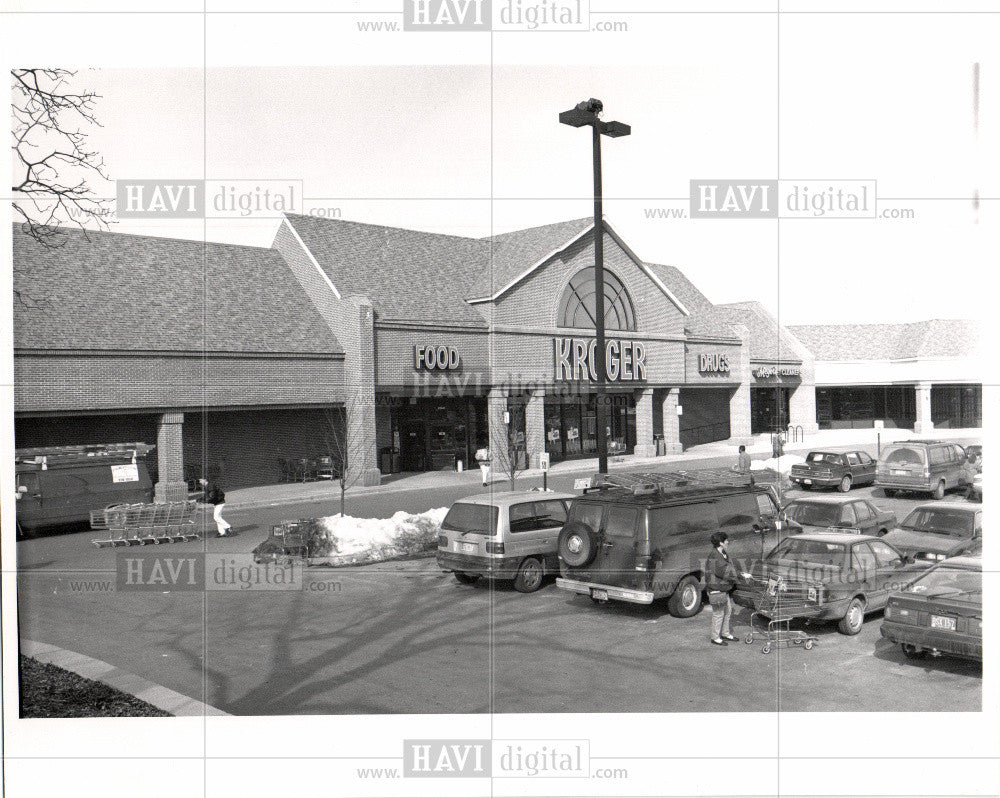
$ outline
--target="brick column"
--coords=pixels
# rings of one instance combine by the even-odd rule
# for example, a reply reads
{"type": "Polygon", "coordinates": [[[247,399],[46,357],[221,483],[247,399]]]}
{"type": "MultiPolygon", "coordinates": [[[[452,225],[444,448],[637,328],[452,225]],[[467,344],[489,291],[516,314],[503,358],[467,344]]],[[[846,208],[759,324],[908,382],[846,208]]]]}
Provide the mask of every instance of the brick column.
{"type": "Polygon", "coordinates": [[[789,401],[789,418],[788,423],[790,427],[801,426],[804,433],[814,433],[818,431],[818,424],[816,420],[816,390],[814,384],[801,384],[792,390],[789,401]]]}
{"type": "Polygon", "coordinates": [[[928,382],[918,382],[915,387],[916,413],[916,420],[914,428],[914,432],[918,434],[927,434],[933,432],[934,427],[931,416],[931,394],[932,384],[928,382]]]}
{"type": "Polygon", "coordinates": [[[635,457],[653,457],[655,453],[655,446],[653,440],[653,389],[649,388],[636,391],[635,396],[636,440],[634,451],[635,457]]]}
{"type": "Polygon", "coordinates": [[[679,435],[680,419],[677,413],[679,402],[679,388],[671,388],[665,391],[660,411],[662,415],[662,426],[664,439],[666,446],[666,454],[679,454],[683,451],[679,435]]]}
{"type": "Polygon", "coordinates": [[[539,467],[539,455],[545,452],[545,434],[544,407],[545,391],[542,387],[532,391],[525,408],[525,422],[526,450],[530,466],[535,468],[539,467]]]}
{"type": "Polygon", "coordinates": [[[734,330],[742,342],[739,352],[738,363],[731,363],[733,374],[739,379],[740,383],[730,400],[730,440],[737,443],[744,442],[749,443],[751,436],[750,394],[753,381],[750,366],[750,355],[748,343],[749,333],[748,329],[742,325],[733,325],[734,330]]]}
{"type": "Polygon", "coordinates": [[[508,390],[503,388],[491,388],[487,397],[487,422],[489,434],[489,449],[492,466],[492,475],[494,480],[510,479],[510,466],[508,448],[508,438],[509,428],[504,419],[505,414],[508,410],[508,390]]]}
{"type": "Polygon", "coordinates": [[[352,343],[357,347],[356,353],[357,361],[353,365],[350,376],[354,381],[354,390],[349,392],[346,404],[347,426],[348,480],[352,485],[371,486],[380,485],[381,475],[377,463],[374,377],[374,316],[371,302],[366,297],[348,297],[346,303],[356,312],[357,335],[352,343]]]}
{"type": "Polygon", "coordinates": [[[158,481],[154,487],[155,502],[162,503],[187,500],[187,485],[184,479],[183,432],[183,413],[164,413],[158,420],[157,441],[158,481]]]}

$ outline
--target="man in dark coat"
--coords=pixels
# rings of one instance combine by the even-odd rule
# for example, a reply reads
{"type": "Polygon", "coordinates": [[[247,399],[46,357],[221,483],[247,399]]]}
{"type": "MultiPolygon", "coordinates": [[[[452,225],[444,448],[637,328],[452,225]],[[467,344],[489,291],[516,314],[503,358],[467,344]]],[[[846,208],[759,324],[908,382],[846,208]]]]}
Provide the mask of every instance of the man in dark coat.
{"type": "Polygon", "coordinates": [[[711,539],[714,547],[706,562],[706,580],[709,599],[712,609],[711,643],[718,646],[725,646],[736,638],[732,635],[730,625],[733,608],[731,593],[737,585],[737,571],[730,558],[727,550],[728,538],[726,534],[720,531],[713,534],[711,539]]]}
{"type": "Polygon", "coordinates": [[[205,499],[206,503],[214,505],[213,518],[217,526],[217,531],[219,536],[225,536],[231,532],[231,525],[222,517],[222,513],[225,503],[225,494],[219,485],[216,483],[209,485],[205,479],[200,480],[205,492],[205,499]]]}

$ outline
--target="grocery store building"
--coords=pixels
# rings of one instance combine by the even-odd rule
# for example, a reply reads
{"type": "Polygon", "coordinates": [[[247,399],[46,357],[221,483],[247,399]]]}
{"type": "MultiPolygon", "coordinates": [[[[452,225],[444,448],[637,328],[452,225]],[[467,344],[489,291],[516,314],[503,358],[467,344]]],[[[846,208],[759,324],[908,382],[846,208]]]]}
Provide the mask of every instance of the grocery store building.
{"type": "MultiPolygon", "coordinates": [[[[469,468],[479,447],[512,454],[519,466],[537,465],[543,452],[554,462],[596,456],[593,220],[573,220],[485,238],[470,238],[290,214],[282,220],[270,249],[105,233],[67,232],[61,247],[44,247],[15,227],[15,435],[17,447],[136,440],[157,443],[158,496],[178,495],[193,475],[219,479],[225,488],[272,483],[291,477],[287,465],[329,455],[346,464],[352,481],[373,485],[387,472],[469,468]]],[[[715,305],[677,268],[642,261],[609,224],[604,237],[607,346],[607,435],[612,455],[656,456],[712,441],[749,442],[753,436],[791,427],[805,434],[834,421],[827,388],[875,389],[875,382],[827,383],[835,372],[822,328],[783,329],[758,302],[715,305]]],[[[959,421],[966,421],[964,387],[958,389],[959,421]]]]}

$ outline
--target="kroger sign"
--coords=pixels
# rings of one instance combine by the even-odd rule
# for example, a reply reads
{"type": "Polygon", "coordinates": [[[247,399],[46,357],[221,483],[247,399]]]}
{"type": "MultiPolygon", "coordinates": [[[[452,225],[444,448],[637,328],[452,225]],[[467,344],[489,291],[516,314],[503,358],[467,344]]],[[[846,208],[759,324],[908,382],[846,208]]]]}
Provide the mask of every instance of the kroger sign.
{"type": "MultiPolygon", "coordinates": [[[[555,362],[555,381],[597,381],[596,352],[597,339],[571,338],[553,338],[555,362]]],[[[646,381],[645,347],[642,342],[624,339],[611,339],[606,342],[605,364],[606,368],[606,378],[610,382],[646,381]]]]}

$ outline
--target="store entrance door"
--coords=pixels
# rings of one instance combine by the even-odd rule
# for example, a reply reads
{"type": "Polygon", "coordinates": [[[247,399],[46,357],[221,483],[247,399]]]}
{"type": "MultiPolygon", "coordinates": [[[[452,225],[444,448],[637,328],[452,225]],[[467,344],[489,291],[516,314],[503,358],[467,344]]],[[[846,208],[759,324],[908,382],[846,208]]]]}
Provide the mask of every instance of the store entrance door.
{"type": "Polygon", "coordinates": [[[767,387],[751,387],[751,434],[758,434],[772,433],[785,430],[789,420],[790,398],[790,388],[781,386],[771,386],[767,387]]]}
{"type": "Polygon", "coordinates": [[[400,443],[400,466],[403,471],[416,472],[425,470],[426,462],[426,432],[424,422],[420,417],[406,416],[399,421],[400,443]]]}

